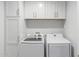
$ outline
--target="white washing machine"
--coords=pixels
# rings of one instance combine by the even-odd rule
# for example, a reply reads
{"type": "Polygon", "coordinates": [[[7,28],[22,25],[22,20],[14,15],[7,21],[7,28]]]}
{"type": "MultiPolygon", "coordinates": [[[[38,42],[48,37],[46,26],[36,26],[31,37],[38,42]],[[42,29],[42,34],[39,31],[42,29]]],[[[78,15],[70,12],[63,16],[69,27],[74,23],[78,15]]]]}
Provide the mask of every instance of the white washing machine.
{"type": "Polygon", "coordinates": [[[24,39],[20,41],[20,45],[19,56],[22,57],[44,57],[44,38],[42,34],[39,35],[41,35],[41,39],[33,39],[33,36],[32,39],[25,39],[28,37],[24,38],[22,38],[24,39]]]}
{"type": "Polygon", "coordinates": [[[58,33],[53,33],[55,34],[47,34],[46,41],[46,56],[49,57],[70,57],[71,55],[71,42],[64,38],[62,34],[58,33]]]}

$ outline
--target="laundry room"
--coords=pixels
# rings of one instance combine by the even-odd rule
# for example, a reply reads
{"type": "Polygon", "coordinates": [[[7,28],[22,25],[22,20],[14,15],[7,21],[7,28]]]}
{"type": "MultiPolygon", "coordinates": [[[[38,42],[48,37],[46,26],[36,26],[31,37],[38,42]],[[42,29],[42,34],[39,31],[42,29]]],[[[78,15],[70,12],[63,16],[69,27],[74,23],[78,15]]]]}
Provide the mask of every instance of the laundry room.
{"type": "Polygon", "coordinates": [[[0,21],[1,22],[0,29],[0,56],[3,57],[79,57],[79,25],[79,16],[78,18],[79,12],[79,1],[0,1],[0,16],[1,14],[0,21]]]}

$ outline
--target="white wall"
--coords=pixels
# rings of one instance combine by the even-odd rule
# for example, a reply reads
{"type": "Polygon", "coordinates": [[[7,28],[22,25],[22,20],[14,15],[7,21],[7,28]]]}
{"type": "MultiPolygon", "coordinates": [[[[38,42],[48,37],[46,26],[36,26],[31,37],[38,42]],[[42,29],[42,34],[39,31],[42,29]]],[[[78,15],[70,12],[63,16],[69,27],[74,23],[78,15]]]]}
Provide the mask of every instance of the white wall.
{"type": "Polygon", "coordinates": [[[78,49],[79,51],[78,47],[79,49],[78,45],[79,47],[79,19],[77,19],[77,16],[79,18],[79,16],[77,14],[79,11],[79,5],[77,8],[77,4],[79,4],[79,3],[75,2],[77,1],[70,2],[72,1],[68,2],[67,3],[67,13],[66,20],[65,27],[64,31],[65,29],[64,33],[65,31],[65,35],[72,43],[72,45],[74,49],[74,56],[78,56],[79,52],[78,49]]]}
{"type": "Polygon", "coordinates": [[[27,33],[32,33],[39,32],[43,34],[47,34],[56,32],[57,33],[63,33],[64,25],[64,20],[25,20],[24,24],[25,22],[25,28],[24,32],[27,33]]]}
{"type": "Polygon", "coordinates": [[[77,53],[79,57],[79,1],[77,1],[77,22],[76,20],[77,24],[77,32],[76,30],[77,38],[77,53]]]}
{"type": "Polygon", "coordinates": [[[23,33],[30,33],[34,34],[35,32],[39,32],[43,34],[56,33],[63,33],[63,28],[53,28],[41,29],[40,28],[36,29],[32,28],[29,28],[24,31],[27,31],[23,33]]]}
{"type": "Polygon", "coordinates": [[[28,20],[24,20],[26,21],[26,27],[29,28],[37,28],[35,29],[40,28],[40,29],[45,28],[45,29],[48,28],[64,28],[64,21],[66,20],[60,19],[55,20],[57,19],[54,20],[52,19],[53,20],[48,19],[44,20],[46,19],[42,19],[38,20],[40,19],[34,20],[30,20],[32,19],[28,20]]]}
{"type": "Polygon", "coordinates": [[[0,2],[0,56],[4,56],[4,2],[0,2]]]}

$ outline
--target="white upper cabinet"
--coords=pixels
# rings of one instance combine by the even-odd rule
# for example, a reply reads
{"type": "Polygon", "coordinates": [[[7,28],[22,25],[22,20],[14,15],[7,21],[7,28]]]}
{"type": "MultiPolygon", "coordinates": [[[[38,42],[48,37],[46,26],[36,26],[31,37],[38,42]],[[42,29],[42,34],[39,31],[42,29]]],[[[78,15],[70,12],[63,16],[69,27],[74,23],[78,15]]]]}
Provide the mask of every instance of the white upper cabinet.
{"type": "Polygon", "coordinates": [[[45,9],[44,5],[45,7],[44,2],[24,2],[24,7],[25,15],[24,13],[26,19],[27,18],[44,18],[45,14],[45,10],[43,9],[45,9]]]}
{"type": "Polygon", "coordinates": [[[45,18],[45,2],[38,2],[37,5],[37,18],[45,18]]]}
{"type": "Polygon", "coordinates": [[[51,2],[46,2],[45,10],[46,12],[46,18],[51,18],[64,19],[65,17],[65,2],[61,1],[63,2],[59,1],[55,1],[51,2]]]}
{"type": "Polygon", "coordinates": [[[46,2],[45,7],[45,9],[46,13],[45,18],[54,18],[55,16],[55,2],[46,2]]]}
{"type": "Polygon", "coordinates": [[[45,2],[24,2],[24,11],[25,15],[24,13],[26,19],[27,18],[41,18],[39,19],[45,18],[43,19],[47,18],[49,19],[52,18],[52,19],[55,18],[59,19],[58,18],[60,19],[65,18],[65,2],[61,1],[63,2],[59,1],[54,1],[50,2],[52,1],[49,1],[45,2]]]}
{"type": "Polygon", "coordinates": [[[27,18],[33,18],[33,8],[35,8],[34,4],[28,2],[24,2],[24,12],[25,10],[24,14],[26,15],[23,15],[27,18]]]}
{"type": "Polygon", "coordinates": [[[65,18],[65,6],[66,6],[64,1],[60,2],[62,1],[57,1],[55,4],[55,17],[61,18],[65,18]]]}
{"type": "Polygon", "coordinates": [[[6,16],[18,16],[19,13],[17,12],[19,11],[18,8],[18,2],[16,1],[9,1],[5,2],[6,11],[5,9],[6,13],[6,16]]]}

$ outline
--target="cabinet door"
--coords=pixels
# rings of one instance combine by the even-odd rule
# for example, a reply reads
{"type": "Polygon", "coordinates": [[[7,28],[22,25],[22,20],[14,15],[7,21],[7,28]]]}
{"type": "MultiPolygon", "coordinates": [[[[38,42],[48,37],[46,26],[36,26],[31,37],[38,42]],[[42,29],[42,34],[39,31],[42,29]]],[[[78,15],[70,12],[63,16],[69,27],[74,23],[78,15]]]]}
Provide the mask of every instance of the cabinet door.
{"type": "Polygon", "coordinates": [[[18,39],[17,41],[18,31],[18,18],[7,18],[7,19],[6,23],[7,21],[6,26],[6,42],[8,43],[12,43],[10,42],[14,43],[17,43],[18,39]]]}
{"type": "Polygon", "coordinates": [[[25,13],[25,18],[33,18],[33,13],[34,9],[33,11],[34,7],[34,4],[30,2],[25,2],[24,5],[24,13],[25,11],[24,15],[25,13]]]}
{"type": "Polygon", "coordinates": [[[7,44],[6,47],[6,57],[17,57],[18,55],[18,48],[17,44],[14,44],[10,43],[12,44],[7,44]]]}
{"type": "Polygon", "coordinates": [[[23,44],[20,46],[19,55],[19,56],[24,57],[43,57],[44,55],[44,44],[23,44]]]}
{"type": "Polygon", "coordinates": [[[65,18],[65,11],[66,13],[65,8],[65,2],[64,1],[60,2],[62,1],[59,1],[55,2],[55,11],[56,15],[55,13],[56,17],[62,18],[65,18]]]}
{"type": "Polygon", "coordinates": [[[69,53],[70,55],[69,51],[70,52],[69,48],[70,50],[69,45],[70,44],[49,44],[48,47],[48,56],[51,57],[69,57],[70,56],[69,53]]]}
{"type": "Polygon", "coordinates": [[[49,2],[47,1],[45,5],[46,17],[47,18],[55,18],[55,2],[53,1],[54,2],[49,2]]]}
{"type": "Polygon", "coordinates": [[[17,39],[18,35],[18,18],[7,18],[6,21],[6,56],[16,56],[17,54],[17,48],[16,50],[17,46],[15,45],[18,45],[18,37],[17,39]]]}
{"type": "Polygon", "coordinates": [[[24,4],[25,10],[24,9],[25,13],[25,18],[44,18],[45,14],[45,9],[44,11],[45,7],[44,2],[25,2],[25,6],[24,4]]]}
{"type": "Polygon", "coordinates": [[[39,2],[39,4],[38,2],[36,7],[37,9],[36,10],[37,14],[37,18],[45,18],[45,13],[46,15],[45,10],[45,2],[39,2]]]}
{"type": "Polygon", "coordinates": [[[6,3],[5,1],[6,12],[6,16],[17,16],[18,14],[18,2],[16,1],[7,1],[6,3]]]}

